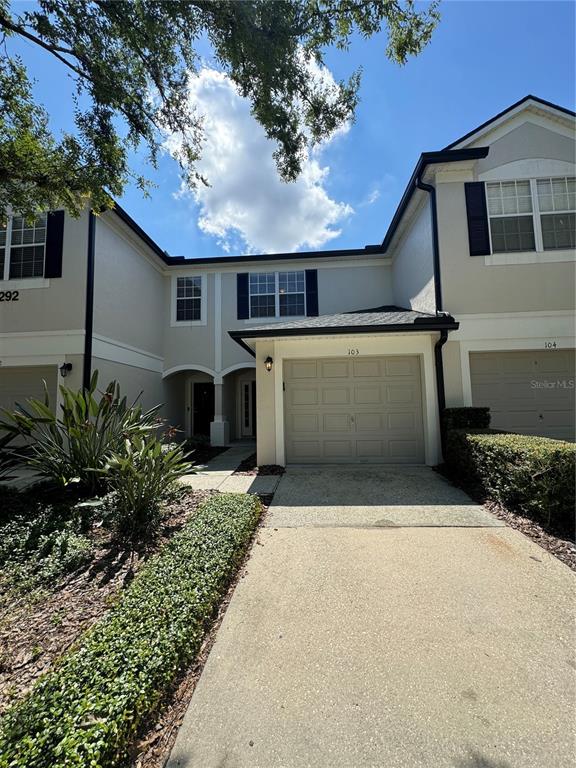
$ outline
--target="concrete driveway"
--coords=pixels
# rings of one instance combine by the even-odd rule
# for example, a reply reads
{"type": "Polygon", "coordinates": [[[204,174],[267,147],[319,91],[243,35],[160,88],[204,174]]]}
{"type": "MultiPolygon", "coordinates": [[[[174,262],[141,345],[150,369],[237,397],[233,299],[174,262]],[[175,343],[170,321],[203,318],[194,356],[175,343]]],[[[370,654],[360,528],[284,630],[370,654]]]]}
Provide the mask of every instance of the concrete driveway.
{"type": "Polygon", "coordinates": [[[170,768],[346,768],[570,768],[574,767],[574,581],[572,571],[520,534],[504,526],[427,468],[314,468],[291,468],[280,483],[270,515],[231,602],[168,763],[170,768]]]}

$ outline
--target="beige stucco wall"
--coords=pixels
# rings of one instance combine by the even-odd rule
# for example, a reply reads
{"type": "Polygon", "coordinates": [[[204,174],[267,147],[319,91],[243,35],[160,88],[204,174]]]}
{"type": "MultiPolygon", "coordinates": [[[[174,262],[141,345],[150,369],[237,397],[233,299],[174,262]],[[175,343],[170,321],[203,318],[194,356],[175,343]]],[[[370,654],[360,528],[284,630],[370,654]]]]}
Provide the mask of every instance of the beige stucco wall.
{"type": "Polygon", "coordinates": [[[478,161],[477,170],[479,175],[491,169],[502,166],[515,161],[532,158],[539,158],[575,162],[576,152],[576,146],[574,140],[553,130],[550,130],[531,122],[525,122],[493,142],[479,141],[480,146],[490,145],[490,151],[487,157],[478,161]]]}
{"type": "Polygon", "coordinates": [[[573,308],[575,300],[575,262],[561,262],[488,266],[482,256],[470,257],[469,252],[464,183],[439,183],[437,188],[440,254],[444,309],[455,315],[526,311],[565,310],[573,308]]]}
{"type": "MultiPolygon", "coordinates": [[[[138,401],[145,410],[156,405],[164,403],[164,390],[160,373],[155,372],[132,366],[99,358],[93,358],[92,371],[98,370],[99,374],[98,383],[99,389],[104,390],[109,383],[114,380],[119,382],[122,395],[126,395],[129,404],[133,401],[142,393],[142,395],[138,401]]],[[[164,409],[161,415],[165,416],[164,409]]]]}
{"type": "Polygon", "coordinates": [[[449,407],[460,407],[464,405],[462,383],[461,358],[461,350],[459,342],[449,340],[442,348],[446,406],[449,407]]]}
{"type": "MultiPolygon", "coordinates": [[[[444,309],[454,314],[479,314],[528,311],[569,310],[575,307],[575,261],[551,261],[551,252],[545,252],[541,263],[487,264],[484,256],[470,257],[469,250],[464,181],[437,182],[439,240],[444,309]]],[[[553,130],[527,122],[493,142],[483,141],[491,147],[487,158],[477,163],[474,178],[502,179],[527,177],[534,175],[558,175],[558,168],[571,168],[570,163],[574,163],[575,141],[553,130]]],[[[569,252],[555,252],[563,258],[570,257],[569,252]]]]}
{"type": "Polygon", "coordinates": [[[96,219],[94,302],[94,333],[158,355],[162,355],[163,337],[163,311],[165,279],[159,267],[155,266],[153,261],[146,257],[146,247],[123,230],[114,214],[107,213],[96,219]]]}
{"type": "Polygon", "coordinates": [[[13,290],[18,282],[19,297],[18,301],[0,302],[0,333],[21,333],[78,330],[84,329],[85,325],[86,270],[87,254],[88,213],[83,213],[77,220],[66,214],[64,228],[62,277],[48,280],[36,279],[17,281],[0,281],[0,290],[13,290]],[[50,283],[44,287],[27,287],[37,285],[41,282],[50,283]]]}
{"type": "Polygon", "coordinates": [[[253,364],[253,358],[229,336],[228,331],[285,320],[290,318],[242,320],[237,319],[237,273],[255,271],[284,271],[310,269],[318,269],[319,314],[325,314],[369,308],[393,303],[391,267],[385,263],[341,266],[337,263],[329,266],[320,260],[301,262],[273,262],[256,265],[238,265],[237,269],[224,268],[219,273],[213,267],[172,271],[165,279],[164,294],[165,299],[164,318],[165,337],[164,348],[164,370],[169,371],[180,366],[200,366],[216,373],[225,372],[234,367],[253,364]],[[173,325],[173,280],[179,275],[206,275],[206,293],[205,324],[191,325],[173,325]],[[220,302],[216,300],[218,283],[220,287],[220,302]]]}
{"type": "Polygon", "coordinates": [[[423,193],[423,199],[404,232],[390,250],[390,254],[393,258],[392,276],[394,303],[404,308],[433,313],[435,312],[435,297],[431,216],[429,195],[423,193]]]}

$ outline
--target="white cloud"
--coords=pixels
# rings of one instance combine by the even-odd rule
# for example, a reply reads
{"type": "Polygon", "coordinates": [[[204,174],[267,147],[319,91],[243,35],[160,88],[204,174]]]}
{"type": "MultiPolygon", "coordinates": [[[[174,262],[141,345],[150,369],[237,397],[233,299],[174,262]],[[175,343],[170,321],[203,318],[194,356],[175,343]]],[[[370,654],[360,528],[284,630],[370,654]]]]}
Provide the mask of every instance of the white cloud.
{"type": "MultiPolygon", "coordinates": [[[[304,248],[319,248],[339,235],[341,223],[354,212],[349,204],[332,199],[326,191],[325,184],[330,168],[321,164],[322,146],[305,158],[301,175],[295,182],[288,183],[281,181],[272,154],[277,146],[267,138],[263,129],[251,115],[248,101],[239,95],[233,83],[223,74],[205,67],[191,81],[190,99],[203,119],[206,138],[197,170],[210,182],[210,188],[200,184],[195,190],[181,189],[179,195],[191,195],[199,209],[198,224],[202,231],[215,237],[225,250],[231,250],[234,244],[252,252],[295,251],[304,248]]],[[[169,135],[164,144],[171,153],[178,152],[178,137],[169,135]]],[[[332,78],[328,70],[322,70],[317,77],[332,78]]],[[[349,126],[345,126],[334,135],[348,131],[349,126]]],[[[324,145],[335,139],[333,135],[324,145]]]]}

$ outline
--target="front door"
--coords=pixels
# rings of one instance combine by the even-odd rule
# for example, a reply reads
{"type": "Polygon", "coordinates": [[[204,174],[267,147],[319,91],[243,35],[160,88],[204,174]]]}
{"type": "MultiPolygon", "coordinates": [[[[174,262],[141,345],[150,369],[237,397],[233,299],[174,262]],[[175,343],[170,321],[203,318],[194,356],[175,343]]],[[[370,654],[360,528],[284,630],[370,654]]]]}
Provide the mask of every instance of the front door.
{"type": "Polygon", "coordinates": [[[214,383],[194,383],[193,396],[193,435],[210,436],[210,425],[214,418],[214,383]]]}

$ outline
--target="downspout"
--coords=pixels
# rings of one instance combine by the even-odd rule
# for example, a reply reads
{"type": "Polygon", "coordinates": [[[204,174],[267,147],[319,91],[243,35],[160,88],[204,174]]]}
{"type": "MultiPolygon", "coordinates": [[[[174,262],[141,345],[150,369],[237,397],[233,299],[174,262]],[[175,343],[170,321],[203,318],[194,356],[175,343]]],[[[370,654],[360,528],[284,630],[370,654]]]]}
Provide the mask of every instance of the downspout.
{"type": "Polygon", "coordinates": [[[95,215],[91,209],[89,214],[88,231],[87,264],[86,300],[85,323],[85,336],[83,370],[83,390],[89,389],[92,372],[93,317],[94,311],[94,286],[95,264],[95,215]]]}
{"type": "MultiPolygon", "coordinates": [[[[443,310],[440,263],[436,192],[436,188],[432,185],[423,182],[421,177],[424,169],[421,170],[416,182],[417,188],[427,192],[430,196],[433,252],[433,263],[436,315],[442,314],[443,310]]],[[[441,451],[443,460],[445,452],[445,436],[442,422],[443,414],[446,406],[445,389],[442,349],[448,338],[448,330],[441,330],[439,338],[435,344],[434,353],[438,408],[440,423],[441,451]]]]}

